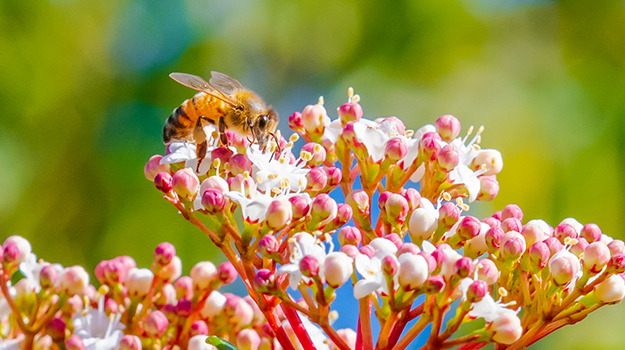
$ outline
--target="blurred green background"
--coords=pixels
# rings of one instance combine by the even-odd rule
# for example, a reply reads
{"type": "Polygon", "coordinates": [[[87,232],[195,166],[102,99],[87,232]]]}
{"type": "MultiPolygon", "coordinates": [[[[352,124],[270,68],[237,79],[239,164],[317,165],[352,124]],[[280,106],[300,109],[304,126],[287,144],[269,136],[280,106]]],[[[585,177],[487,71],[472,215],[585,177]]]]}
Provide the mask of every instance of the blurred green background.
{"type": "MultiPolygon", "coordinates": [[[[196,261],[220,258],[206,238],[184,221],[143,176],[143,165],[151,155],[164,153],[161,137],[162,124],[173,108],[195,93],[167,77],[172,70],[209,77],[212,69],[233,76],[265,98],[281,114],[285,133],[287,116],[324,95],[330,116],[336,117],[335,108],[346,100],[346,88],[352,85],[361,96],[366,118],[396,115],[414,130],[444,114],[455,114],[463,124],[463,133],[469,125],[485,125],[482,146],[501,150],[505,165],[499,178],[502,191],[495,202],[473,206],[474,214],[484,217],[512,202],[523,207],[526,219],[543,218],[553,225],[571,215],[583,223],[595,222],[609,235],[623,239],[624,189],[622,181],[625,132],[625,1],[533,1],[525,0],[397,1],[255,1],[53,0],[45,1],[1,0],[0,9],[0,239],[16,233],[29,239],[39,257],[66,265],[83,264],[91,271],[100,260],[131,254],[141,266],[149,266],[154,247],[163,240],[176,244],[186,274],[196,261]]],[[[578,325],[566,327],[538,343],[534,348],[611,349],[625,343],[624,305],[603,308],[578,325]]]]}

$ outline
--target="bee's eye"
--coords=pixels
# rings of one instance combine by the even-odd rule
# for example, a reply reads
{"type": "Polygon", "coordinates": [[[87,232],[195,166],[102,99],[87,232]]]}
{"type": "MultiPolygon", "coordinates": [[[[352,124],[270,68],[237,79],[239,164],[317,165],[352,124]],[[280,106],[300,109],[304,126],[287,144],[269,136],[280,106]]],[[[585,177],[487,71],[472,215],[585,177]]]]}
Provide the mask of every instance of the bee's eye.
{"type": "Polygon", "coordinates": [[[269,118],[265,115],[260,115],[258,121],[258,125],[259,129],[265,129],[267,125],[268,119],[269,118]]]}

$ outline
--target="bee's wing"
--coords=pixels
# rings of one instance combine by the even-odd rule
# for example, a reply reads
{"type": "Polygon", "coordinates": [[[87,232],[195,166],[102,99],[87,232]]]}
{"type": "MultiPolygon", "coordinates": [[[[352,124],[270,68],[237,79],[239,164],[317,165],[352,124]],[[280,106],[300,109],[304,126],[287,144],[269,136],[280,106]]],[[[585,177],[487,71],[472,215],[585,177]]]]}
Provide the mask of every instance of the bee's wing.
{"type": "Polygon", "coordinates": [[[183,73],[171,73],[169,76],[174,80],[181,84],[198,91],[204,92],[212,96],[229,104],[234,106],[236,104],[228,97],[230,94],[210,84],[200,77],[194,75],[183,73]]]}
{"type": "Polygon", "coordinates": [[[228,75],[219,72],[213,71],[211,73],[212,76],[210,80],[210,85],[223,93],[227,95],[232,95],[235,91],[240,90],[245,90],[241,83],[237,80],[228,76],[228,75]]]}

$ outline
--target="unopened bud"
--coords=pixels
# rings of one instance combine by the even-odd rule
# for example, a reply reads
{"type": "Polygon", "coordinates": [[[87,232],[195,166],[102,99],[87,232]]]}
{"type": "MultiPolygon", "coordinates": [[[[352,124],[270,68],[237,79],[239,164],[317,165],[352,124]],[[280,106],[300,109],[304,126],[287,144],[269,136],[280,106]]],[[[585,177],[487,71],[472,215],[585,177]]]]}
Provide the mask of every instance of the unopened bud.
{"type": "Polygon", "coordinates": [[[171,168],[169,164],[161,164],[160,162],[163,156],[159,155],[153,155],[148,161],[144,167],[144,174],[148,180],[153,181],[157,174],[161,172],[169,172],[171,168]]]}
{"type": "Polygon", "coordinates": [[[303,132],[304,130],[302,120],[302,114],[299,112],[295,112],[288,118],[289,128],[297,132],[303,132]]]}
{"type": "Polygon", "coordinates": [[[325,148],[321,145],[317,143],[313,142],[309,142],[302,147],[302,151],[307,152],[311,154],[311,159],[307,162],[306,166],[312,168],[316,167],[325,161],[326,157],[326,152],[325,148]]]}
{"type": "Polygon", "coordinates": [[[392,194],[386,202],[385,207],[386,218],[389,222],[394,223],[403,224],[406,218],[408,213],[409,207],[407,200],[402,196],[398,194],[392,194]]]}
{"type": "Polygon", "coordinates": [[[252,173],[252,164],[249,158],[244,154],[236,154],[231,157],[229,162],[230,166],[230,173],[234,176],[239,175],[237,174],[242,174],[247,171],[248,173],[252,173]]]}
{"type": "Polygon", "coordinates": [[[327,185],[327,174],[323,168],[312,168],[306,175],[307,184],[306,187],[307,191],[317,192],[323,190],[327,185]]]}
{"type": "Polygon", "coordinates": [[[466,241],[471,239],[479,235],[481,228],[481,222],[476,217],[470,216],[465,216],[462,220],[458,226],[457,233],[461,241],[466,241]]]}
{"type": "Polygon", "coordinates": [[[489,290],[488,285],[485,281],[478,279],[470,284],[467,290],[467,300],[471,303],[479,302],[481,300],[487,295],[489,290]]]}
{"type": "Polygon", "coordinates": [[[310,200],[302,195],[297,195],[289,198],[289,200],[292,206],[292,219],[297,220],[305,216],[309,213],[310,209],[310,200]]]}
{"type": "Polygon", "coordinates": [[[209,188],[202,194],[201,201],[203,207],[207,210],[209,214],[213,215],[221,212],[224,210],[226,203],[226,198],[224,198],[223,192],[217,189],[209,188]]]}
{"type": "Polygon", "coordinates": [[[263,257],[270,258],[273,254],[277,253],[280,247],[280,244],[274,236],[270,234],[267,234],[260,239],[258,247],[259,251],[263,257]]]}
{"type": "Polygon", "coordinates": [[[445,285],[445,281],[443,277],[438,275],[435,275],[430,277],[424,282],[422,290],[427,294],[435,294],[439,293],[444,289],[445,285]]]}
{"type": "MultiPolygon", "coordinates": [[[[85,350],[85,346],[82,340],[78,335],[71,335],[65,342],[65,346],[67,350],[85,350]]],[[[123,348],[120,350],[124,350],[123,348]]]]}
{"type": "Polygon", "coordinates": [[[153,261],[158,265],[163,266],[169,264],[173,258],[176,254],[176,249],[172,244],[167,242],[163,242],[157,246],[154,253],[154,257],[153,261]]]}
{"type": "Polygon", "coordinates": [[[570,238],[577,238],[578,234],[574,227],[572,225],[565,223],[560,223],[555,229],[554,236],[563,244],[565,244],[565,238],[569,237],[570,238]]]}
{"type": "Polygon", "coordinates": [[[443,115],[436,120],[435,124],[437,132],[439,133],[443,141],[450,142],[454,139],[459,135],[461,129],[461,125],[458,119],[451,115],[443,115]]]}
{"type": "Polygon", "coordinates": [[[613,275],[604,281],[595,286],[594,291],[599,299],[604,303],[614,303],[619,302],[625,298],[625,280],[622,274],[617,275],[613,275]]]}
{"type": "Polygon", "coordinates": [[[446,172],[450,172],[459,165],[459,154],[457,150],[451,145],[447,143],[438,153],[436,157],[437,162],[439,165],[440,169],[446,172]]]}
{"type": "Polygon", "coordinates": [[[222,284],[226,285],[231,283],[235,281],[238,274],[232,263],[228,262],[223,262],[219,267],[217,271],[218,275],[218,278],[222,284]]]}
{"type": "Polygon", "coordinates": [[[344,104],[338,108],[338,115],[340,119],[343,126],[345,126],[347,122],[354,121],[358,121],[363,115],[363,111],[361,105],[355,102],[349,102],[344,104]]]}
{"type": "Polygon", "coordinates": [[[505,232],[513,231],[517,232],[521,232],[523,228],[523,226],[520,220],[516,218],[510,218],[504,219],[501,224],[501,229],[505,232]]]}
{"type": "Polygon", "coordinates": [[[210,285],[217,277],[217,270],[215,266],[212,262],[208,261],[198,262],[190,271],[190,275],[193,280],[194,288],[196,290],[204,290],[208,289],[210,285]]]}
{"type": "Polygon", "coordinates": [[[424,257],[420,255],[407,254],[403,254],[398,259],[399,263],[398,280],[403,289],[407,291],[419,288],[425,283],[429,275],[429,268],[428,263],[424,257]]]}
{"type": "Polygon", "coordinates": [[[288,225],[291,221],[293,216],[291,203],[287,200],[273,200],[269,205],[267,210],[266,221],[268,227],[275,231],[281,230],[288,225]]]}
{"type": "Polygon", "coordinates": [[[385,158],[389,159],[393,163],[398,161],[405,157],[408,151],[406,141],[402,138],[398,137],[394,137],[387,141],[385,149],[385,158]]]}
{"type": "Polygon", "coordinates": [[[369,198],[366,192],[362,190],[356,190],[349,193],[346,198],[346,203],[352,206],[353,211],[359,213],[363,215],[368,215],[370,212],[369,198]]]}
{"type": "Polygon", "coordinates": [[[121,339],[119,345],[119,349],[122,350],[141,350],[142,348],[141,338],[135,335],[124,335],[121,339]]]}
{"type": "Polygon", "coordinates": [[[144,325],[144,329],[151,337],[156,338],[160,338],[163,334],[169,324],[166,316],[161,311],[155,310],[150,313],[146,319],[144,325]]]}
{"type": "Polygon", "coordinates": [[[486,202],[491,201],[496,198],[500,190],[500,187],[496,177],[494,176],[486,176],[482,175],[484,176],[479,176],[480,184],[480,191],[477,196],[477,200],[486,202]]]}
{"type": "Polygon", "coordinates": [[[89,275],[83,267],[76,265],[65,269],[60,277],[59,282],[59,287],[70,295],[83,295],[86,289],[89,284],[89,275]]]}
{"type": "Polygon", "coordinates": [[[530,246],[528,253],[529,253],[529,257],[535,272],[539,271],[546,266],[551,254],[549,248],[546,243],[542,242],[536,242],[530,246]]]}
{"type": "Polygon", "coordinates": [[[499,276],[499,272],[495,264],[492,260],[488,259],[481,259],[476,266],[477,270],[477,274],[479,279],[485,281],[489,285],[494,285],[498,280],[499,276]]]}
{"type": "Polygon", "coordinates": [[[325,278],[328,285],[335,289],[340,287],[348,281],[352,275],[353,271],[353,262],[352,258],[343,252],[332,252],[327,255],[325,262],[325,278]]]}
{"type": "Polygon", "coordinates": [[[172,187],[175,192],[181,197],[188,198],[194,197],[198,190],[199,184],[199,180],[197,176],[194,171],[190,168],[183,168],[185,169],[180,169],[173,174],[172,181],[172,187]]]}
{"type": "Polygon", "coordinates": [[[441,148],[441,146],[438,141],[442,139],[439,134],[434,132],[429,132],[424,134],[418,144],[419,148],[419,152],[420,156],[422,156],[424,160],[429,161],[435,160],[437,155],[441,148]]]}

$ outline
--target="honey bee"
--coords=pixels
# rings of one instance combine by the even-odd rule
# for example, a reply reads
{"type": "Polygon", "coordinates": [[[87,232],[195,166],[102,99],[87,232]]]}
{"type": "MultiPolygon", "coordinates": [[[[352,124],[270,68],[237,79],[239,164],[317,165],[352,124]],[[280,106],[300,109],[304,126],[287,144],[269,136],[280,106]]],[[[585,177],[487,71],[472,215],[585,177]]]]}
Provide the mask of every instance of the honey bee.
{"type": "Polygon", "coordinates": [[[185,100],[182,105],[176,108],[169,117],[163,131],[163,139],[165,144],[175,141],[193,141],[197,144],[198,170],[201,162],[205,157],[207,150],[207,137],[203,128],[208,124],[217,125],[222,146],[229,142],[224,131],[230,130],[248,138],[252,136],[251,142],[257,141],[262,149],[266,148],[269,136],[278,141],[274,133],[277,128],[279,122],[277,113],[260,98],[257,94],[243,87],[241,83],[225,74],[213,71],[211,79],[207,82],[198,76],[182,73],[170,73],[170,77],[181,84],[199,91],[192,99],[185,100]]]}

